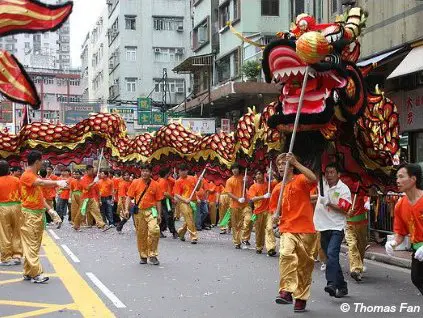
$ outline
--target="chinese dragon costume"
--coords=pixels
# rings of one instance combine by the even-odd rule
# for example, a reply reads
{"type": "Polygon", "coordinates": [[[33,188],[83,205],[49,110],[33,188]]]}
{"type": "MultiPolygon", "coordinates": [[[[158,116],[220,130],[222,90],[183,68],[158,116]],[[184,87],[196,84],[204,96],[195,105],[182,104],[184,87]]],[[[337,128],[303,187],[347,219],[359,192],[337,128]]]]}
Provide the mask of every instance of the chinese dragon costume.
{"type": "MultiPolygon", "coordinates": [[[[33,123],[25,126],[16,135],[0,132],[0,156],[9,160],[19,162],[27,150],[34,149],[42,150],[46,159],[54,163],[80,162],[103,147],[106,159],[116,167],[135,171],[139,162],[149,162],[174,167],[181,162],[187,162],[195,173],[208,166],[206,177],[218,183],[223,182],[230,175],[229,166],[236,161],[253,172],[255,168],[266,166],[276,153],[283,150],[291,134],[306,66],[310,66],[310,70],[294,152],[310,165],[318,169],[325,162],[336,160],[341,163],[348,176],[355,181],[359,180],[362,189],[376,185],[385,191],[393,186],[390,181],[394,157],[399,153],[399,129],[397,107],[379,91],[371,92],[367,90],[364,79],[373,67],[359,68],[356,64],[360,54],[359,37],[367,16],[360,8],[352,8],[334,23],[321,25],[316,23],[313,17],[305,14],[298,16],[290,32],[277,34],[279,38],[265,47],[263,54],[263,70],[267,81],[281,84],[279,99],[266,107],[260,114],[253,107],[238,121],[235,132],[229,134],[221,132],[207,136],[196,134],[177,123],[167,124],[154,133],[144,133],[131,138],[127,135],[124,120],[115,114],[95,114],[72,127],[59,124],[33,123]]],[[[0,4],[1,35],[23,32],[32,32],[52,30],[59,27],[70,14],[72,7],[72,2],[58,6],[47,6],[35,1],[13,0],[2,0],[0,4]]],[[[0,91],[8,98],[37,108],[40,103],[33,84],[18,61],[8,52],[0,51],[1,74],[0,91]]]]}

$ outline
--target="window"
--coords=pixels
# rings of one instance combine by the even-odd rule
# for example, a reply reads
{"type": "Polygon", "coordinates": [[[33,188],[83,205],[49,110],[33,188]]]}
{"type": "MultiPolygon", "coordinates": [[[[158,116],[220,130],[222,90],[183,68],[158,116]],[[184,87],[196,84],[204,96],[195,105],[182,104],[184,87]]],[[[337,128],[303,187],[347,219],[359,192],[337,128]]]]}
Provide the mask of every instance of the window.
{"type": "MultiPolygon", "coordinates": [[[[182,79],[168,79],[166,84],[167,88],[166,91],[172,93],[184,93],[184,80],[182,79]]],[[[164,81],[161,80],[163,79],[154,79],[155,91],[157,93],[161,93],[165,92],[165,85],[164,81]]]]}
{"type": "Polygon", "coordinates": [[[136,30],[136,17],[134,16],[125,16],[125,29],[130,30],[136,30]]]}
{"type": "Polygon", "coordinates": [[[230,55],[227,56],[221,59],[217,62],[217,69],[218,77],[218,81],[221,82],[228,80],[230,77],[230,55]]]}
{"type": "Polygon", "coordinates": [[[304,1],[302,0],[292,0],[291,3],[291,20],[294,21],[295,21],[297,16],[303,13],[304,13],[305,8],[304,5],[304,1]]]}
{"type": "MultiPolygon", "coordinates": [[[[264,16],[279,16],[279,0],[261,0],[261,15],[264,16]]],[[[301,1],[304,5],[304,0],[302,0],[301,1]]]]}
{"type": "Polygon", "coordinates": [[[44,39],[48,39],[49,37],[49,33],[47,32],[43,34],[44,39]]]}
{"type": "Polygon", "coordinates": [[[226,27],[226,24],[229,20],[230,22],[229,4],[231,3],[227,2],[225,4],[220,7],[219,8],[219,28],[222,29],[226,27]]]}
{"type": "Polygon", "coordinates": [[[203,21],[197,26],[194,29],[192,34],[193,34],[192,38],[193,42],[192,44],[193,50],[195,50],[199,48],[205,44],[209,41],[209,17],[203,21]]]}
{"type": "Polygon", "coordinates": [[[129,61],[133,62],[136,61],[137,49],[137,47],[127,47],[125,48],[126,52],[126,60],[129,61]]]}
{"type": "Polygon", "coordinates": [[[30,49],[30,42],[25,42],[25,49],[28,50],[30,49]]]}
{"type": "Polygon", "coordinates": [[[24,36],[26,38],[30,38],[30,34],[29,33],[25,33],[24,36]]]}
{"type": "Polygon", "coordinates": [[[119,22],[117,17],[116,19],[113,23],[111,27],[108,31],[108,35],[109,47],[111,44],[118,35],[119,33],[119,22]]]}
{"type": "Polygon", "coordinates": [[[155,17],[153,18],[154,28],[156,30],[164,30],[171,31],[176,30],[180,31],[183,30],[183,18],[175,17],[155,17]]]}
{"type": "Polygon", "coordinates": [[[240,19],[240,2],[242,1],[238,0],[233,0],[233,20],[235,21],[239,19],[240,19]]]}
{"type": "Polygon", "coordinates": [[[332,0],[332,14],[338,13],[338,0],[332,0]]]}
{"type": "Polygon", "coordinates": [[[136,90],[136,78],[125,78],[126,84],[126,90],[129,92],[135,92],[136,90]]]}
{"type": "Polygon", "coordinates": [[[154,57],[156,62],[162,62],[166,63],[173,62],[182,62],[184,53],[183,48],[159,48],[155,47],[154,49],[153,47],[154,53],[154,57]]]}

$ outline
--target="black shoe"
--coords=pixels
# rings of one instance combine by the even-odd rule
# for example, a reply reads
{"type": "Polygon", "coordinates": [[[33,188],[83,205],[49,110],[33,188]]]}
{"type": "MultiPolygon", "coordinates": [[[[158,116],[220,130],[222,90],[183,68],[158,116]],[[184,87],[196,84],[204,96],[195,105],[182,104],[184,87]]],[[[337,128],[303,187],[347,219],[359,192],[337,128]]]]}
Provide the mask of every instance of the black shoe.
{"type": "Polygon", "coordinates": [[[140,264],[147,264],[147,258],[141,258],[140,260],[140,264]]]}
{"type": "Polygon", "coordinates": [[[57,224],[56,229],[60,229],[62,225],[63,222],[61,221],[57,224]]]}
{"type": "Polygon", "coordinates": [[[211,227],[210,226],[206,226],[202,228],[205,230],[211,230],[211,227]]]}
{"type": "Polygon", "coordinates": [[[178,235],[179,239],[184,242],[185,241],[185,237],[183,236],[178,235]]]}
{"type": "Polygon", "coordinates": [[[353,279],[358,282],[360,282],[362,280],[362,276],[360,272],[354,271],[355,272],[351,272],[351,274],[350,274],[353,279]]]}
{"type": "Polygon", "coordinates": [[[331,285],[329,285],[325,287],[324,290],[326,292],[332,297],[335,297],[336,293],[337,290],[335,286],[331,285]]]}
{"type": "Polygon", "coordinates": [[[165,236],[161,231],[160,233],[160,238],[166,238],[166,234],[165,236]]]}
{"type": "Polygon", "coordinates": [[[159,265],[160,263],[158,259],[156,258],[158,257],[150,257],[149,259],[149,263],[153,265],[159,265]]]}
{"type": "Polygon", "coordinates": [[[199,231],[202,231],[202,228],[198,228],[195,230],[199,231]]]}
{"type": "Polygon", "coordinates": [[[248,240],[246,241],[242,241],[242,245],[243,244],[247,246],[250,246],[251,245],[249,241],[248,240]]]}
{"type": "Polygon", "coordinates": [[[262,250],[256,250],[256,254],[262,254],[262,250]]]}
{"type": "Polygon", "coordinates": [[[267,254],[269,257],[272,257],[276,255],[276,251],[273,249],[272,249],[268,251],[267,254]]]}
{"type": "Polygon", "coordinates": [[[347,288],[343,288],[341,289],[337,289],[336,291],[335,298],[343,298],[343,297],[348,295],[348,290],[347,288]]]}
{"type": "Polygon", "coordinates": [[[197,244],[197,240],[193,240],[192,239],[191,244],[197,244]]]}
{"type": "Polygon", "coordinates": [[[176,232],[171,235],[173,235],[173,239],[177,239],[178,238],[178,234],[176,232]]]}
{"type": "Polygon", "coordinates": [[[241,249],[241,245],[240,244],[236,244],[235,247],[235,249],[241,249]]]}
{"type": "Polygon", "coordinates": [[[226,234],[227,232],[227,230],[223,229],[220,231],[220,234],[226,234]]]}

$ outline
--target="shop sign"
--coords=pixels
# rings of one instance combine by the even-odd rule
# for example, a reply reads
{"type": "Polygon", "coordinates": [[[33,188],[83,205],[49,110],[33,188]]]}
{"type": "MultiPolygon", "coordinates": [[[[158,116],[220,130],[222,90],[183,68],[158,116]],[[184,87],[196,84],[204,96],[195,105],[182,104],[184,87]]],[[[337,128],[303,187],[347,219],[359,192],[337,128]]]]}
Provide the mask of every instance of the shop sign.
{"type": "Polygon", "coordinates": [[[399,113],[400,117],[400,131],[403,132],[419,130],[423,130],[423,88],[409,91],[399,91],[387,96],[394,101],[398,108],[399,113]]]}

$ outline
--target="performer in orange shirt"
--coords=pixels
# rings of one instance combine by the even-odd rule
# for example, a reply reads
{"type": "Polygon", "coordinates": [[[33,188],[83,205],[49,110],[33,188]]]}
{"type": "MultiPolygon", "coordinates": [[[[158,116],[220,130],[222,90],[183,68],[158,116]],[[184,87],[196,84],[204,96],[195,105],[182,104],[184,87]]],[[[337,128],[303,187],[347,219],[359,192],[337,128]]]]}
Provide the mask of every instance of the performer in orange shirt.
{"type": "MultiPolygon", "coordinates": [[[[118,211],[119,196],[118,194],[119,190],[119,186],[120,182],[124,179],[121,176],[121,172],[117,170],[113,172],[113,179],[112,177],[113,185],[113,210],[112,208],[114,224],[117,224],[122,220],[118,211]]],[[[129,176],[128,174],[128,178],[129,180],[129,176]]]]}
{"type": "Polygon", "coordinates": [[[81,195],[82,197],[82,187],[81,183],[82,173],[80,170],[75,170],[73,174],[73,178],[70,180],[70,184],[71,200],[72,201],[71,206],[71,222],[74,223],[75,217],[80,213],[82,202],[81,195]]]}
{"type": "Polygon", "coordinates": [[[211,227],[215,227],[217,224],[217,214],[218,194],[218,187],[211,181],[204,181],[208,183],[209,195],[208,199],[209,213],[211,227]]]}
{"type": "Polygon", "coordinates": [[[255,183],[249,188],[248,196],[254,205],[254,215],[256,215],[255,225],[256,243],[256,253],[261,254],[265,244],[268,256],[276,256],[276,242],[273,230],[272,216],[269,210],[270,191],[273,189],[268,189],[268,185],[264,179],[264,172],[258,169],[255,174],[255,183]]]}
{"type": "Polygon", "coordinates": [[[106,225],[102,219],[99,208],[98,199],[98,179],[99,178],[95,177],[94,168],[92,165],[87,165],[86,170],[86,175],[81,179],[80,184],[82,188],[82,195],[81,199],[82,201],[80,213],[76,215],[73,226],[76,231],[80,231],[80,226],[82,221],[85,216],[91,215],[95,220],[97,227],[105,230],[110,229],[106,225]]]}
{"type": "Polygon", "coordinates": [[[119,213],[121,220],[117,226],[116,227],[117,231],[120,232],[122,231],[124,225],[128,220],[128,218],[126,218],[126,211],[130,208],[126,206],[126,203],[128,194],[128,190],[131,184],[129,172],[125,172],[124,171],[122,180],[119,182],[118,195],[118,204],[117,213],[119,213]]]}
{"type": "Polygon", "coordinates": [[[34,283],[45,283],[49,278],[42,275],[42,268],[39,259],[39,255],[44,227],[44,214],[46,209],[53,209],[46,202],[42,193],[42,187],[52,187],[56,186],[63,187],[68,187],[65,180],[52,181],[39,179],[37,174],[42,166],[42,154],[38,151],[32,151],[27,155],[28,167],[20,179],[22,203],[22,211],[24,219],[21,229],[21,235],[24,259],[23,273],[25,280],[30,280],[34,283]]]}
{"type": "MultiPolygon", "coordinates": [[[[67,212],[70,213],[69,201],[70,195],[70,191],[69,187],[65,187],[67,188],[59,189],[58,192],[57,211],[62,221],[63,222],[67,212]]],[[[62,170],[60,180],[65,180],[69,185],[70,181],[70,170],[66,168],[66,169],[62,170]]]]}
{"type": "Polygon", "coordinates": [[[231,228],[230,211],[231,199],[228,194],[224,192],[225,188],[222,184],[218,188],[218,199],[217,197],[218,203],[219,222],[220,230],[220,234],[225,234],[230,233],[231,228]],[[227,225],[222,225],[222,222],[227,212],[228,212],[229,219],[228,220],[227,225]]]}
{"type": "MultiPolygon", "coordinates": [[[[155,180],[151,180],[151,166],[144,163],[141,167],[141,179],[135,180],[128,189],[128,195],[126,203],[126,206],[129,207],[131,199],[134,199],[135,205],[132,210],[135,226],[137,233],[137,242],[140,259],[140,264],[146,264],[148,260],[153,265],[159,265],[158,254],[158,246],[160,231],[159,227],[161,211],[161,201],[163,198],[163,191],[155,180]]],[[[126,213],[126,218],[129,218],[129,208],[126,213]]]]}
{"type": "Polygon", "coordinates": [[[182,163],[179,167],[179,177],[176,181],[173,189],[175,199],[179,202],[179,208],[181,212],[184,217],[184,222],[182,226],[178,231],[178,235],[181,241],[185,241],[185,235],[188,229],[192,244],[197,244],[198,240],[197,231],[195,225],[194,218],[195,220],[194,211],[192,205],[196,208],[196,203],[191,200],[195,200],[195,197],[190,197],[194,190],[197,181],[196,177],[192,176],[188,176],[188,166],[182,163]]]}
{"type": "MultiPolygon", "coordinates": [[[[231,199],[231,220],[233,235],[233,242],[237,250],[241,248],[241,239],[244,220],[244,216],[247,214],[251,214],[251,209],[246,199],[246,189],[244,189],[244,178],[240,170],[240,166],[236,163],[231,166],[233,176],[229,178],[226,182],[225,191],[231,199]]],[[[242,243],[249,247],[250,243],[247,241],[242,242],[242,243]]]]}
{"type": "Polygon", "coordinates": [[[385,246],[388,255],[393,256],[395,247],[401,244],[404,240],[405,236],[410,235],[410,239],[413,251],[412,255],[411,276],[412,282],[423,296],[423,200],[422,169],[419,164],[407,164],[400,167],[397,172],[397,182],[398,190],[406,195],[400,199],[395,206],[394,215],[394,231],[395,235],[394,239],[387,242],[385,246]]]}
{"type": "Polygon", "coordinates": [[[289,163],[287,179],[284,189],[281,205],[281,211],[277,211],[278,203],[282,182],[273,189],[270,202],[270,210],[275,213],[273,218],[279,221],[280,241],[280,258],[279,262],[280,278],[279,294],[276,299],[276,303],[281,304],[292,304],[294,296],[295,300],[294,311],[299,312],[305,311],[306,303],[310,295],[310,291],[312,279],[312,274],[314,266],[314,259],[312,254],[316,239],[315,229],[313,222],[313,207],[310,200],[310,192],[317,183],[317,179],[314,173],[297,161],[294,155],[289,153],[285,153],[278,156],[276,160],[276,164],[280,175],[284,174],[286,164],[289,163]],[[298,170],[300,174],[294,174],[294,169],[298,170]]]}
{"type": "Polygon", "coordinates": [[[4,266],[17,265],[21,264],[22,252],[22,248],[20,236],[20,229],[22,221],[21,212],[21,196],[19,179],[11,175],[10,176],[9,165],[6,160],[0,160],[0,243],[0,251],[1,259],[0,266],[4,266]]]}
{"type": "Polygon", "coordinates": [[[20,179],[21,175],[22,177],[23,169],[19,166],[15,166],[10,169],[12,176],[16,177],[16,178],[20,179]]]}
{"type": "Polygon", "coordinates": [[[195,195],[197,199],[197,204],[196,221],[195,219],[196,227],[197,231],[202,231],[203,229],[208,230],[212,229],[206,224],[206,220],[208,216],[209,212],[208,208],[209,186],[207,181],[206,180],[202,180],[202,184],[198,188],[195,195]]]}
{"type": "Polygon", "coordinates": [[[104,221],[107,219],[109,226],[114,226],[113,211],[113,191],[114,193],[113,180],[109,176],[109,171],[105,170],[100,170],[100,180],[98,184],[99,189],[100,193],[101,213],[104,221]]]}
{"type": "MultiPolygon", "coordinates": [[[[46,201],[47,205],[51,207],[55,207],[53,203],[55,198],[56,192],[56,188],[58,187],[42,187],[43,196],[46,201]]],[[[49,220],[54,222],[54,225],[55,223],[57,229],[60,229],[62,225],[62,220],[58,214],[54,209],[51,209],[47,210],[46,218],[46,222],[49,223],[49,220]]],[[[48,178],[47,177],[47,173],[46,169],[41,169],[39,172],[40,177],[44,180],[52,180],[48,178]]],[[[57,177],[56,180],[60,180],[57,177]]]]}
{"type": "Polygon", "coordinates": [[[174,239],[178,238],[177,232],[175,228],[175,224],[172,207],[172,201],[173,199],[172,192],[174,181],[170,179],[170,169],[165,167],[160,169],[159,174],[160,178],[157,180],[160,187],[164,193],[164,197],[161,203],[161,207],[162,214],[160,226],[160,237],[163,238],[167,237],[163,233],[168,227],[171,234],[172,233],[174,239]]]}

